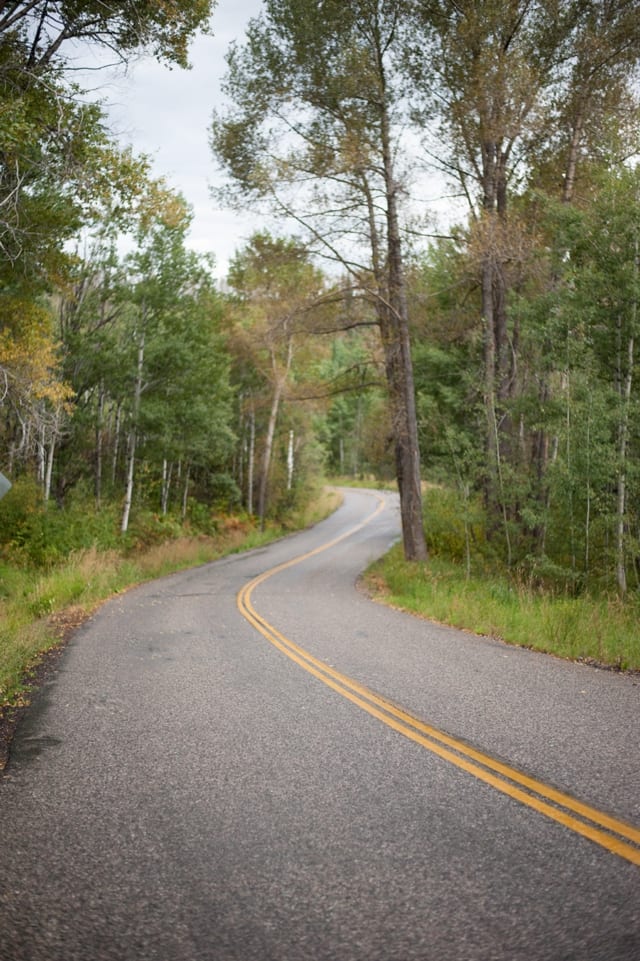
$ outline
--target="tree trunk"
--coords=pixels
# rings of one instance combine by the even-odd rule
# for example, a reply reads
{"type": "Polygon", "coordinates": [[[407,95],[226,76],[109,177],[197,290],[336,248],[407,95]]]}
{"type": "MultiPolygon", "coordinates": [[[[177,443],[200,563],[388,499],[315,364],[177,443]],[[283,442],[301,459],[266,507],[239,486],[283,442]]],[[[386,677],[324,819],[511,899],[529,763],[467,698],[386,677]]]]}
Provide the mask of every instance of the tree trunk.
{"type": "Polygon", "coordinates": [[[185,470],[182,504],[182,510],[181,515],[183,524],[186,519],[188,502],[188,497],[190,481],[190,465],[187,463],[185,470]]]}
{"type": "Polygon", "coordinates": [[[128,436],[127,453],[127,468],[125,494],[121,524],[121,533],[126,533],[128,529],[129,518],[132,504],[134,477],[134,473],[136,446],[136,431],[133,427],[128,436]]]}
{"type": "Polygon", "coordinates": [[[99,394],[97,415],[95,433],[96,455],[94,481],[94,493],[96,508],[99,512],[101,506],[102,486],[103,460],[103,431],[104,403],[105,397],[103,384],[101,384],[99,394]]]}
{"type": "Polygon", "coordinates": [[[161,503],[161,511],[163,516],[167,516],[172,474],[173,470],[173,463],[169,464],[165,457],[162,463],[161,503]]]}
{"type": "Polygon", "coordinates": [[[125,533],[128,529],[133,493],[135,460],[137,444],[137,432],[142,392],[142,385],[144,362],[145,337],[143,332],[138,345],[137,368],[132,416],[132,424],[128,440],[127,473],[125,496],[121,526],[121,532],[125,533]]]}
{"type": "Polygon", "coordinates": [[[581,102],[578,112],[573,124],[567,158],[562,194],[562,201],[565,203],[572,203],[575,186],[580,144],[582,137],[584,122],[584,113],[585,107],[584,102],[581,102]]]}
{"type": "Polygon", "coordinates": [[[116,409],[114,431],[113,454],[112,458],[111,481],[113,487],[115,487],[117,475],[118,458],[119,454],[121,431],[122,408],[119,402],[116,409]]]}
{"type": "Polygon", "coordinates": [[[485,376],[484,399],[487,422],[486,446],[486,469],[484,489],[485,506],[488,514],[488,531],[496,533],[501,524],[503,527],[507,552],[507,564],[512,564],[511,543],[502,477],[502,412],[499,406],[497,386],[498,372],[496,327],[495,323],[494,266],[492,254],[488,252],[482,270],[482,313],[484,328],[484,354],[485,376]]]}
{"type": "Polygon", "coordinates": [[[399,492],[404,553],[408,561],[426,561],[428,557],[423,523],[420,457],[415,396],[408,317],[408,310],[399,225],[397,199],[397,184],[394,179],[388,117],[383,106],[381,119],[382,151],[386,196],[388,305],[382,305],[379,314],[385,351],[387,380],[389,391],[395,451],[396,474],[399,492]]]}
{"type": "Polygon", "coordinates": [[[45,481],[46,447],[46,431],[43,417],[41,417],[37,436],[36,452],[37,450],[37,480],[44,493],[45,481]]]}
{"type": "Polygon", "coordinates": [[[247,472],[247,510],[250,516],[253,514],[253,499],[254,477],[255,453],[255,412],[252,407],[249,416],[250,427],[249,436],[248,467],[247,472]]]}
{"type": "Polygon", "coordinates": [[[619,428],[617,491],[616,546],[616,579],[619,593],[623,597],[627,591],[627,584],[625,556],[626,498],[627,476],[627,452],[629,432],[629,418],[633,376],[634,350],[634,337],[630,336],[627,345],[627,367],[625,379],[620,385],[621,414],[619,428]]]}
{"type": "Polygon", "coordinates": [[[268,479],[277,419],[284,383],[283,379],[279,378],[275,385],[272,400],[264,447],[259,481],[258,504],[258,514],[261,530],[264,530],[266,514],[268,479]]]}
{"type": "Polygon", "coordinates": [[[289,434],[287,454],[287,491],[291,491],[293,483],[294,461],[294,431],[290,429],[289,434]]]}
{"type": "MultiPolygon", "coordinates": [[[[51,437],[46,459],[45,475],[44,480],[44,502],[47,504],[50,498],[52,477],[55,451],[56,445],[56,434],[57,436],[56,423],[51,429],[51,437]]],[[[56,421],[57,423],[57,414],[56,421]]]]}

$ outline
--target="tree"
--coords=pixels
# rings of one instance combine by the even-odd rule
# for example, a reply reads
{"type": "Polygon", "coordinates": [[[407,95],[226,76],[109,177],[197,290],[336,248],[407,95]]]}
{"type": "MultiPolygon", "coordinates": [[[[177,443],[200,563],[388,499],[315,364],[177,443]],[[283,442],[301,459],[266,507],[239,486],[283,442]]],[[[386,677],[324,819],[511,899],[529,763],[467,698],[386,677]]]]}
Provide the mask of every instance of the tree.
{"type": "MultiPolygon", "coordinates": [[[[595,161],[600,165],[604,159],[622,160],[628,150],[635,152],[638,114],[637,96],[633,94],[632,80],[640,55],[640,21],[635,0],[618,0],[614,3],[593,0],[576,6],[570,45],[570,55],[563,66],[562,81],[552,101],[554,136],[547,140],[546,159],[552,164],[556,161],[552,183],[561,185],[561,197],[564,202],[574,201],[580,166],[589,168],[595,161]]],[[[542,166],[538,157],[538,173],[542,166]]]]}
{"type": "MultiPolygon", "coordinates": [[[[426,146],[437,165],[457,181],[468,200],[471,214],[469,250],[476,268],[481,298],[484,352],[487,470],[485,480],[485,500],[496,520],[501,517],[508,540],[510,524],[522,522],[522,496],[505,496],[517,471],[531,466],[539,481],[538,503],[543,504],[548,439],[538,418],[532,453],[533,465],[524,463],[522,399],[529,375],[522,350],[533,342],[521,325],[525,315],[514,306],[543,258],[533,200],[522,201],[523,187],[560,191],[566,202],[574,196],[578,162],[602,154],[602,141],[612,142],[607,126],[619,129],[631,102],[629,80],[640,53],[640,28],[634,4],[593,2],[559,4],[554,0],[510,0],[506,3],[436,2],[417,0],[409,5],[414,30],[407,57],[415,87],[415,115],[425,130],[426,146]],[[435,116],[440,120],[436,129],[430,121],[435,116]]],[[[550,380],[541,375],[538,380],[538,406],[549,408],[550,380]]],[[[551,356],[553,344],[543,338],[539,345],[544,359],[551,356]]],[[[557,286],[560,277],[549,277],[549,286],[557,286]]]]}
{"type": "Polygon", "coordinates": [[[0,449],[10,474],[20,465],[31,463],[39,466],[39,479],[43,487],[50,474],[45,465],[46,449],[52,459],[62,411],[71,401],[71,388],[62,378],[60,361],[52,334],[54,316],[45,308],[17,298],[10,299],[5,297],[2,301],[2,322],[0,326],[0,403],[4,418],[0,426],[0,449]]]}
{"type": "Polygon", "coordinates": [[[640,333],[638,309],[640,294],[640,169],[615,171],[602,178],[598,195],[588,210],[579,215],[581,229],[570,249],[567,271],[571,278],[561,301],[561,308],[574,337],[582,342],[582,368],[589,376],[589,403],[593,405],[593,398],[601,398],[602,410],[597,427],[601,435],[601,484],[598,492],[601,516],[606,516],[614,545],[613,564],[618,592],[626,594],[628,562],[634,553],[632,530],[636,526],[634,504],[638,498],[637,475],[637,433],[632,429],[638,415],[637,344],[640,333]]]}
{"type": "Polygon", "coordinates": [[[111,237],[96,238],[89,259],[76,265],[73,285],[66,285],[58,305],[65,375],[76,394],[56,463],[55,490],[60,503],[69,489],[92,476],[98,506],[104,489],[109,496],[124,486],[123,528],[127,530],[135,490],[147,505],[155,500],[164,514],[178,497],[184,511],[195,482],[206,497],[210,476],[224,468],[234,439],[230,428],[231,410],[227,349],[221,333],[222,297],[214,290],[210,262],[185,248],[185,234],[191,216],[183,200],[157,183],[150,183],[147,196],[138,198],[137,248],[121,261],[111,237]],[[122,471],[122,453],[126,445],[126,462],[122,471]],[[148,484],[143,489],[140,480],[144,474],[148,484]],[[106,466],[111,461],[111,485],[106,466]]]}
{"type": "Polygon", "coordinates": [[[191,214],[181,197],[168,195],[166,208],[151,227],[143,227],[139,237],[139,248],[125,260],[127,281],[121,293],[127,304],[127,320],[123,348],[126,353],[128,376],[122,407],[127,436],[127,461],[122,530],[127,531],[132,500],[137,459],[140,451],[151,461],[166,485],[166,471],[171,464],[179,465],[183,485],[182,502],[186,507],[193,465],[206,467],[223,459],[231,447],[232,435],[229,428],[230,406],[227,357],[217,332],[218,310],[208,264],[184,245],[191,214]]]}
{"type": "Polygon", "coordinates": [[[281,405],[293,374],[295,354],[303,341],[309,309],[322,292],[323,280],[321,273],[310,262],[306,248],[295,239],[273,238],[266,232],[253,235],[246,247],[236,255],[230,266],[229,283],[240,297],[239,318],[235,331],[236,344],[251,356],[252,362],[270,391],[269,410],[263,446],[262,460],[258,478],[258,516],[263,526],[266,518],[268,484],[276,426],[281,405]]]}
{"type": "Polygon", "coordinates": [[[162,4],[124,0],[76,2],[49,0],[27,0],[0,4],[0,110],[3,121],[0,136],[0,270],[38,266],[43,274],[56,253],[60,260],[62,244],[85,223],[92,202],[112,183],[114,149],[104,131],[102,106],[85,102],[78,87],[67,81],[66,49],[72,44],[84,43],[105,47],[124,61],[135,52],[150,51],[159,59],[187,67],[187,43],[196,30],[207,28],[213,5],[212,0],[171,0],[162,4]]]}
{"type": "Polygon", "coordinates": [[[147,0],[96,0],[92,2],[60,0],[18,0],[0,4],[0,42],[6,37],[20,37],[25,43],[24,68],[29,71],[41,71],[62,55],[65,46],[78,41],[100,45],[123,59],[134,52],[150,50],[155,57],[183,67],[187,66],[187,43],[195,32],[207,28],[214,4],[213,0],[169,0],[160,4],[147,0]]]}
{"type": "MultiPolygon", "coordinates": [[[[514,442],[510,403],[517,390],[519,329],[510,322],[508,307],[510,276],[523,243],[522,229],[510,214],[508,199],[511,185],[524,168],[527,146],[539,133],[545,92],[554,79],[567,31],[567,15],[560,15],[554,3],[513,0],[506,2],[416,2],[411,4],[415,33],[409,57],[416,86],[416,108],[422,124],[434,114],[439,120],[438,137],[446,152],[438,148],[437,164],[457,180],[469,202],[472,219],[470,248],[475,258],[480,288],[484,351],[487,471],[485,482],[486,501],[492,512],[506,516],[502,479],[503,463],[511,458],[514,442]]],[[[427,122],[427,138],[434,138],[433,125],[427,122]]]]}
{"type": "Polygon", "coordinates": [[[316,6],[300,0],[268,0],[264,17],[251,21],[245,46],[230,51],[227,89],[234,107],[213,121],[213,147],[229,173],[244,203],[267,197],[279,212],[303,226],[322,254],[336,259],[351,277],[351,283],[375,308],[383,346],[406,558],[426,559],[421,506],[421,482],[401,229],[402,180],[397,167],[403,99],[396,66],[401,4],[372,0],[360,0],[347,4],[334,0],[316,6]]]}

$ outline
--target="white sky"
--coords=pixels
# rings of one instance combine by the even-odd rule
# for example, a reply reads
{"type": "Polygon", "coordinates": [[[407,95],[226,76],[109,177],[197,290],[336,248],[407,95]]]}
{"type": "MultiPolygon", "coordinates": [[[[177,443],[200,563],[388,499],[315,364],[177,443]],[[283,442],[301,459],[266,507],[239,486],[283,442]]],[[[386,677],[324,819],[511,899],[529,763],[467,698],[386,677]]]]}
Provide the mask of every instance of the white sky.
{"type": "Polygon", "coordinates": [[[170,187],[181,192],[195,212],[188,244],[196,250],[215,254],[217,276],[225,277],[229,259],[260,225],[250,218],[216,206],[210,195],[210,185],[220,186],[224,181],[217,169],[208,141],[213,108],[221,104],[220,82],[226,71],[225,55],[232,39],[242,40],[248,20],[259,13],[262,0],[219,0],[213,16],[213,36],[199,36],[191,46],[189,58],[193,67],[188,71],[162,66],[149,57],[131,64],[125,73],[106,70],[82,74],[77,78],[81,85],[91,88],[105,103],[113,132],[122,143],[131,145],[136,153],[145,153],[153,159],[153,175],[165,177],[170,187]]]}

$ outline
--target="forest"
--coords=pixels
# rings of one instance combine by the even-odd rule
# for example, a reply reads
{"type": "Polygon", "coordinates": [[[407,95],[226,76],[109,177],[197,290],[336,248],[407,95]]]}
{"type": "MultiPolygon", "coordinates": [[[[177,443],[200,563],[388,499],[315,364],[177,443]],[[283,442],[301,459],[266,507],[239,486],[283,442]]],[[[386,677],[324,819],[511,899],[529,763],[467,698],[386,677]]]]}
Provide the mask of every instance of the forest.
{"type": "Polygon", "coordinates": [[[189,204],[109,132],[103,107],[87,100],[68,69],[69,44],[80,42],[116,51],[123,62],[141,51],[180,68],[187,64],[189,41],[198,30],[215,29],[215,7],[209,0],[137,3],[0,2],[0,470],[13,486],[0,502],[0,569],[46,569],[95,544],[110,550],[186,531],[214,536],[232,516],[264,528],[312,499],[325,476],[367,484],[398,483],[404,558],[426,564],[443,554],[469,574],[493,569],[540,589],[575,597],[591,592],[633,603],[640,587],[640,386],[637,378],[640,280],[640,17],[634,0],[268,0],[228,53],[224,109],[211,116],[212,159],[227,173],[221,199],[265,224],[233,258],[225,284],[215,283],[213,262],[188,248],[189,204]]]}

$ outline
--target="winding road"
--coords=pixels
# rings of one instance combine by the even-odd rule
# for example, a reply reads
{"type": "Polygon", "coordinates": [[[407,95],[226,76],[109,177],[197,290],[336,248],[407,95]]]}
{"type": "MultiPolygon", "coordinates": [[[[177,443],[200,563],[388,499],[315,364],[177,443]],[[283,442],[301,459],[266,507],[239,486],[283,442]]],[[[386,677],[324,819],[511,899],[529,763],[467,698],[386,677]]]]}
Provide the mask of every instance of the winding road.
{"type": "Polygon", "coordinates": [[[356,589],[357,575],[399,536],[397,497],[370,491],[346,491],[342,508],[320,525],[272,545],[147,584],[111,600],[78,632],[17,731],[9,764],[0,780],[0,961],[638,961],[640,953],[640,679],[574,664],[420,620],[372,602],[356,589]]]}

